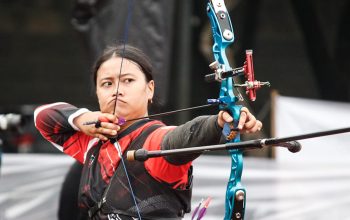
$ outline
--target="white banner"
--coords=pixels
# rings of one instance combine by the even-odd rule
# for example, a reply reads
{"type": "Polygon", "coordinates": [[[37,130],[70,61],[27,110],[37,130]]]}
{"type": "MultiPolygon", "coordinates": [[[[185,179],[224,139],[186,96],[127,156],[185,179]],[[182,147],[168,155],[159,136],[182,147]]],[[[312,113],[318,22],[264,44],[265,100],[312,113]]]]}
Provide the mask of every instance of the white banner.
{"type": "MultiPolygon", "coordinates": [[[[242,182],[247,191],[246,220],[307,220],[311,219],[324,220],[350,220],[348,208],[350,206],[350,161],[346,164],[330,164],[325,162],[308,164],[302,161],[297,163],[288,161],[280,162],[264,158],[245,158],[242,182]]],[[[63,181],[67,172],[73,161],[70,157],[62,154],[49,155],[41,154],[4,154],[4,159],[0,179],[0,220],[57,220],[58,202],[63,181]]],[[[194,161],[194,183],[192,201],[192,211],[197,207],[200,201],[210,196],[212,200],[209,205],[207,213],[203,219],[208,220],[223,219],[225,208],[225,192],[231,166],[231,160],[229,156],[213,156],[204,154],[194,161]]],[[[184,220],[190,220],[192,213],[186,215],[184,220]]]]}
{"type": "MultiPolygon", "coordinates": [[[[280,137],[334,129],[339,128],[350,127],[350,104],[346,103],[326,101],[278,96],[276,96],[275,105],[275,136],[280,137]]],[[[335,135],[324,137],[314,138],[301,141],[302,149],[299,153],[295,154],[290,153],[288,150],[281,148],[276,148],[276,157],[278,161],[290,160],[295,161],[301,160],[305,162],[325,161],[330,162],[343,162],[350,161],[350,133],[345,133],[343,134],[335,135]]]]}

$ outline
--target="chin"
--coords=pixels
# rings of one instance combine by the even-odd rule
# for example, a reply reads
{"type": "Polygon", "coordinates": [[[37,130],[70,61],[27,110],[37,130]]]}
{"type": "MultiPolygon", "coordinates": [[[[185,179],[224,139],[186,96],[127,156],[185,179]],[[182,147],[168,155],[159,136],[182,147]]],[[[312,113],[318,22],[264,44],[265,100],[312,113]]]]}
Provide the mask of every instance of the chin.
{"type": "Polygon", "coordinates": [[[100,108],[100,111],[103,113],[113,114],[113,107],[112,109],[110,108],[105,108],[107,109],[100,108]]]}
{"type": "Polygon", "coordinates": [[[119,118],[123,118],[127,120],[131,118],[129,117],[128,116],[128,115],[124,113],[118,112],[118,110],[116,114],[119,118]]]}

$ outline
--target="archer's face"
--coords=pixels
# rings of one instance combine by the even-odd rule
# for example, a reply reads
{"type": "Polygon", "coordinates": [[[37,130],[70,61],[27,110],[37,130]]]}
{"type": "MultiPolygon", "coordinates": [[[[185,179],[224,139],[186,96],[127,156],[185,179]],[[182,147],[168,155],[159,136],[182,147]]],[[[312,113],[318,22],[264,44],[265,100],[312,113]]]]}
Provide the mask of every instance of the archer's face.
{"type": "Polygon", "coordinates": [[[123,58],[122,70],[120,70],[122,59],[118,57],[113,57],[102,64],[97,72],[96,91],[101,112],[108,113],[113,113],[115,105],[115,101],[117,100],[116,111],[117,116],[127,119],[132,119],[145,116],[149,113],[147,109],[149,100],[153,98],[154,90],[154,81],[146,82],[146,77],[138,65],[132,61],[123,58]],[[119,89],[118,86],[118,81],[119,83],[119,89]]]}

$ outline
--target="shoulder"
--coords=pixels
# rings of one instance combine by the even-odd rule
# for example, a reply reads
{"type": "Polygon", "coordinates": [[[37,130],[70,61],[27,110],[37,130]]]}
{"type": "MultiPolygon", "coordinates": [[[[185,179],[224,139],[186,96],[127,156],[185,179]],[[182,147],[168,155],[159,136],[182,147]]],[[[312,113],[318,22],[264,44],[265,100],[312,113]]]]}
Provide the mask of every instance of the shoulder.
{"type": "Polygon", "coordinates": [[[137,130],[141,130],[139,131],[143,132],[147,130],[152,130],[151,134],[150,135],[165,133],[166,133],[171,130],[172,130],[178,126],[169,126],[165,125],[162,121],[156,120],[150,120],[150,121],[139,127],[137,130]]]}
{"type": "Polygon", "coordinates": [[[160,145],[166,134],[176,128],[178,126],[168,126],[163,123],[163,122],[157,120],[153,120],[148,122],[142,126],[140,134],[145,133],[147,133],[147,137],[144,144],[144,148],[148,149],[149,150],[155,150],[160,149],[160,145]]]}
{"type": "Polygon", "coordinates": [[[166,125],[162,122],[157,120],[155,120],[148,123],[147,128],[148,129],[152,127],[155,128],[149,136],[149,137],[159,139],[160,137],[160,139],[166,134],[170,131],[171,131],[177,127],[178,126],[170,126],[166,125]]]}

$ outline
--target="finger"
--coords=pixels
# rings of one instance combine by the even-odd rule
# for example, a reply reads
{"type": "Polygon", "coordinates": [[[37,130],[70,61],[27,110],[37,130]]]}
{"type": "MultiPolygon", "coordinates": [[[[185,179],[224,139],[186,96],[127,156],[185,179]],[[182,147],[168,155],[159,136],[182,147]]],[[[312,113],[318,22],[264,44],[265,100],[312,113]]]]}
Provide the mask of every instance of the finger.
{"type": "Polygon", "coordinates": [[[248,133],[254,133],[261,130],[262,126],[262,123],[258,120],[256,120],[256,122],[253,127],[252,127],[249,129],[245,129],[245,132],[248,133]]]}
{"type": "Polygon", "coordinates": [[[254,126],[248,129],[245,129],[246,133],[253,133],[257,131],[259,126],[257,125],[259,124],[254,124],[254,126]]]}
{"type": "Polygon", "coordinates": [[[244,125],[244,128],[248,130],[252,128],[256,125],[257,121],[255,117],[255,116],[250,113],[248,113],[247,118],[248,119],[244,125]]]}
{"type": "Polygon", "coordinates": [[[218,120],[217,121],[219,126],[222,127],[223,127],[224,123],[222,115],[223,113],[223,111],[219,111],[218,116],[218,120]]]}
{"type": "Polygon", "coordinates": [[[240,116],[237,128],[240,130],[244,127],[247,117],[247,113],[244,111],[242,111],[240,115],[240,116]]]}
{"type": "Polygon", "coordinates": [[[104,113],[98,117],[98,120],[102,122],[105,122],[118,123],[117,116],[112,114],[104,113]]]}
{"type": "Polygon", "coordinates": [[[107,116],[103,115],[99,115],[98,117],[98,121],[101,122],[109,122],[109,120],[107,116]]]}
{"type": "Polygon", "coordinates": [[[228,113],[229,112],[223,111],[222,116],[223,120],[228,123],[232,122],[233,121],[233,117],[228,113]]]}
{"type": "Polygon", "coordinates": [[[248,113],[246,114],[250,113],[249,109],[246,107],[242,107],[240,111],[243,112],[248,113]]]}
{"type": "Polygon", "coordinates": [[[120,130],[120,126],[117,124],[116,124],[109,122],[101,122],[101,127],[113,130],[118,131],[120,130]]]}
{"type": "Polygon", "coordinates": [[[258,128],[257,130],[260,131],[262,129],[263,125],[261,121],[257,120],[258,128]]]}
{"type": "Polygon", "coordinates": [[[110,129],[108,128],[100,127],[97,132],[100,134],[104,135],[113,136],[117,135],[117,130],[110,129]]]}
{"type": "Polygon", "coordinates": [[[100,140],[107,141],[108,139],[109,138],[101,134],[95,134],[95,137],[99,138],[100,140]]]}

